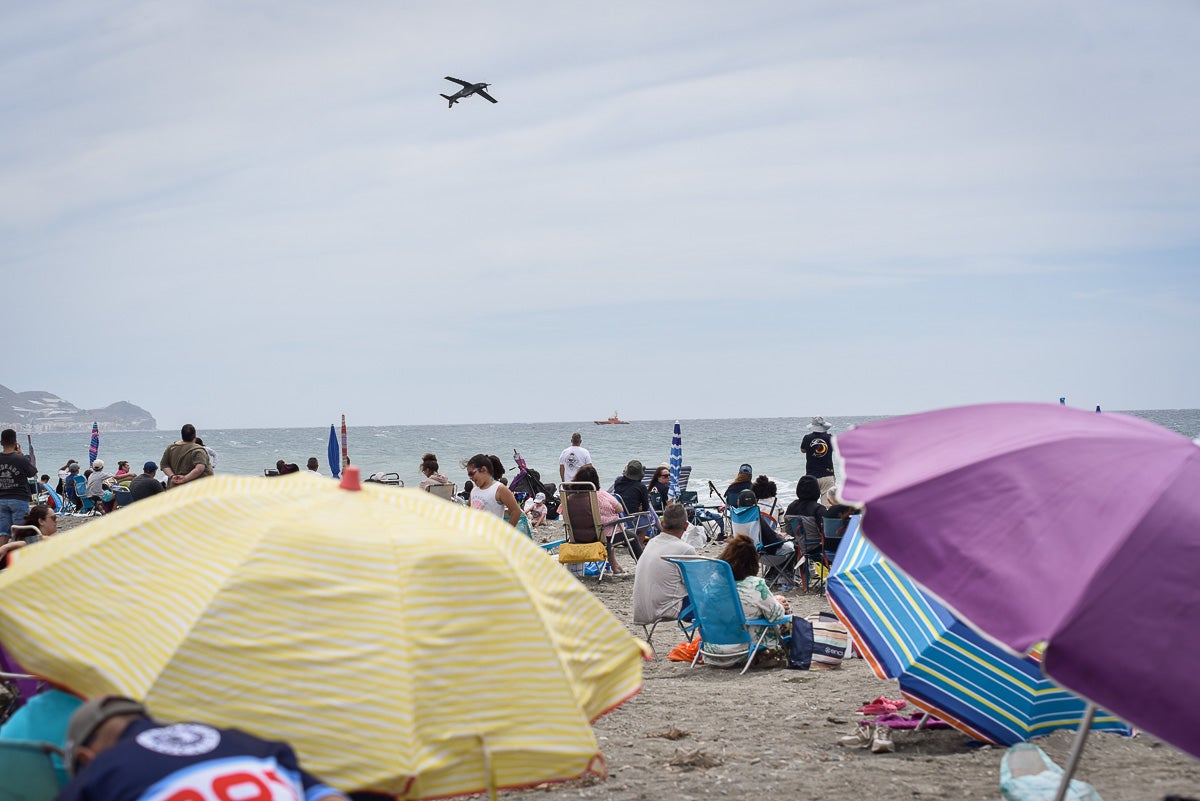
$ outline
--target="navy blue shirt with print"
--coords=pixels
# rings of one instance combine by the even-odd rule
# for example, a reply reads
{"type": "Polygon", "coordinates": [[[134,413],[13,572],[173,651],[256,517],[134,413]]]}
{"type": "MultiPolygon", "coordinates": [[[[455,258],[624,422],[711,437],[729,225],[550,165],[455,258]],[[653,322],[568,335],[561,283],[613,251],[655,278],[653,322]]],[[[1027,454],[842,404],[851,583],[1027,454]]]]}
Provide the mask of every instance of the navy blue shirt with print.
{"type": "Polygon", "coordinates": [[[58,801],[233,801],[240,799],[280,801],[316,801],[338,793],[300,769],[296,756],[288,744],[263,740],[235,729],[218,729],[202,724],[186,723],[163,726],[147,718],[130,723],[115,745],[93,758],[58,797],[58,801]]]}
{"type": "Polygon", "coordinates": [[[806,474],[819,478],[835,475],[833,462],[832,437],[829,433],[813,432],[806,435],[801,441],[801,450],[806,456],[806,474]]]}

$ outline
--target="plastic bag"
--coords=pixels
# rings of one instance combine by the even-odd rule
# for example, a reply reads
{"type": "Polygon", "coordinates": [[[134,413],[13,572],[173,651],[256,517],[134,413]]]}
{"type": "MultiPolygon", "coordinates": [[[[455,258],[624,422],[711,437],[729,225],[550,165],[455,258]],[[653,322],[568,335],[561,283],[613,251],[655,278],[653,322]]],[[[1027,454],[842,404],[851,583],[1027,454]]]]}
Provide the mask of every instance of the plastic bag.
{"type": "Polygon", "coordinates": [[[685,531],[681,538],[684,543],[690,545],[698,550],[707,544],[707,537],[702,527],[692,524],[685,531]]]}

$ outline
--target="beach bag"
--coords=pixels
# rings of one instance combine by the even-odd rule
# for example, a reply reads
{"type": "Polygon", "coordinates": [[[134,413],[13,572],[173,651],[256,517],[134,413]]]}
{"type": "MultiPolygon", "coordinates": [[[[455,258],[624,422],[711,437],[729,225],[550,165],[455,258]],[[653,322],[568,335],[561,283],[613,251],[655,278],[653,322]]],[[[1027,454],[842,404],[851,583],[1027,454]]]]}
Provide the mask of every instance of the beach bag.
{"type": "Polygon", "coordinates": [[[566,542],[559,547],[558,558],[560,563],[602,562],[607,560],[607,551],[603,542],[585,543],[574,543],[566,542]]]}
{"type": "Polygon", "coordinates": [[[849,639],[848,631],[837,616],[827,611],[806,616],[805,620],[811,624],[813,641],[811,669],[835,669],[840,667],[847,650],[849,639]]]}
{"type": "Polygon", "coordinates": [[[516,527],[515,525],[516,530],[532,540],[533,537],[527,515],[523,514],[519,517],[516,527]]]}
{"type": "Polygon", "coordinates": [[[847,630],[836,616],[827,612],[823,612],[810,615],[802,619],[793,617],[791,638],[788,651],[787,668],[799,670],[822,670],[839,668],[845,656],[849,639],[847,630]]]}

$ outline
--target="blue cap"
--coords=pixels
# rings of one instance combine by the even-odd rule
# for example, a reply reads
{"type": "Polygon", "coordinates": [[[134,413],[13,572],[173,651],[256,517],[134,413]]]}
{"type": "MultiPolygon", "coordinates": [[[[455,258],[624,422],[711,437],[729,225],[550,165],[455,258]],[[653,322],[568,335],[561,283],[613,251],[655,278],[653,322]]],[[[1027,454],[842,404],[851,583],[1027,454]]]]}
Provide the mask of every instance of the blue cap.
{"type": "Polygon", "coordinates": [[[143,467],[144,472],[148,473],[157,471],[158,467],[156,463],[152,461],[147,461],[143,467]]]}

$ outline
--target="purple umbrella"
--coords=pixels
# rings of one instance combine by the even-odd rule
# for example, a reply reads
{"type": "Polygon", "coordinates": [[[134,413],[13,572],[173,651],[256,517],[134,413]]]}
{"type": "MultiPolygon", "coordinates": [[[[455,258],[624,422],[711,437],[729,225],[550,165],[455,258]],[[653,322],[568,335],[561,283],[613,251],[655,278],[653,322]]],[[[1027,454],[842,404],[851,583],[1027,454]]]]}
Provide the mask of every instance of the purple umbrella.
{"type": "Polygon", "coordinates": [[[98,426],[95,421],[93,424],[89,449],[89,467],[93,464],[98,456],[99,442],[98,426]]]}
{"type": "Polygon", "coordinates": [[[1200,670],[1200,640],[1196,627],[1200,612],[1195,566],[1200,563],[1200,448],[1186,438],[1148,422],[1119,414],[1097,414],[1049,404],[992,404],[931,412],[868,424],[837,437],[846,477],[842,497],[865,504],[864,533],[886,556],[972,625],[1020,655],[1045,641],[1044,671],[1059,683],[1195,756],[1200,756],[1200,670]]]}

